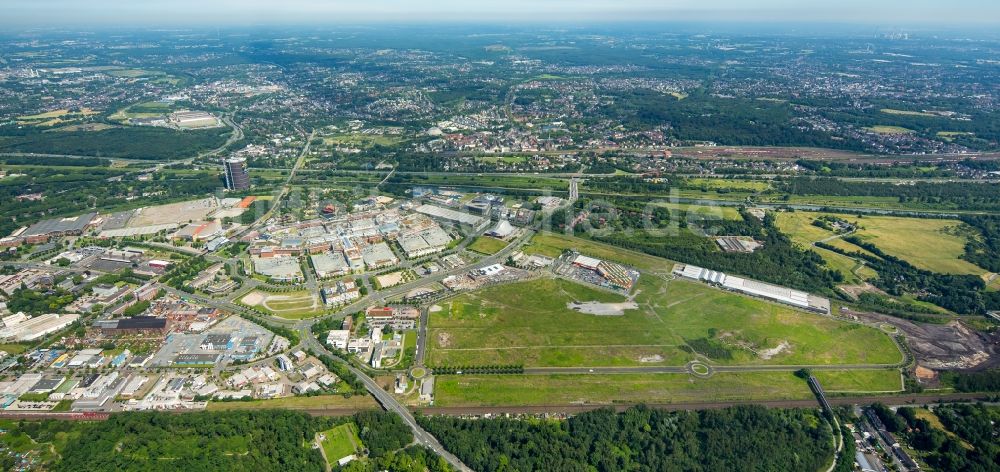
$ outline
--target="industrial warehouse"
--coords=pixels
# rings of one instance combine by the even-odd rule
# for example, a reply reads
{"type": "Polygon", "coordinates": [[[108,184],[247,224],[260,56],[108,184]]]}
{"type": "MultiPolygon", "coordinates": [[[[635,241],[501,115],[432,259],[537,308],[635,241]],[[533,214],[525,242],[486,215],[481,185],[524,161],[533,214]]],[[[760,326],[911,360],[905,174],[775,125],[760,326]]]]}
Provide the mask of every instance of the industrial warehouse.
{"type": "Polygon", "coordinates": [[[805,292],[782,287],[706,269],[694,265],[676,264],[673,270],[674,274],[688,279],[702,281],[734,291],[783,303],[810,311],[829,315],[830,309],[830,303],[829,299],[812,295],[805,292]]]}

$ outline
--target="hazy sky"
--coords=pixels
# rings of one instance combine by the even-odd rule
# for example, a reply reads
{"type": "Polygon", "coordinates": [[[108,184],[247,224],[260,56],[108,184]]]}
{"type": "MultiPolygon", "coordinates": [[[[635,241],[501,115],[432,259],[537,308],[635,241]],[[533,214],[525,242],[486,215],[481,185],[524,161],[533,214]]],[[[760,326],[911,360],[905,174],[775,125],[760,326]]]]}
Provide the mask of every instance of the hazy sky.
{"type": "Polygon", "coordinates": [[[133,0],[0,0],[0,25],[9,27],[115,25],[120,26],[202,24],[230,25],[305,22],[318,23],[371,22],[524,22],[713,21],[750,21],[860,23],[892,26],[910,24],[1000,24],[1000,0],[501,0],[133,0]]]}

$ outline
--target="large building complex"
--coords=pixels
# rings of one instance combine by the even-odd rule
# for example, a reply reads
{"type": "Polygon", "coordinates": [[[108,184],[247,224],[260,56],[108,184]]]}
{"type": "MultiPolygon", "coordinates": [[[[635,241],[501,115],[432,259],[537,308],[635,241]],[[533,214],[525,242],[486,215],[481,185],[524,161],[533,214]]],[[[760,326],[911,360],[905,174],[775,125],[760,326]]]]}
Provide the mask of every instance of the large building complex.
{"type": "Polygon", "coordinates": [[[225,185],[228,190],[246,190],[250,188],[250,181],[246,159],[242,158],[225,159],[223,163],[225,174],[225,185]]]}

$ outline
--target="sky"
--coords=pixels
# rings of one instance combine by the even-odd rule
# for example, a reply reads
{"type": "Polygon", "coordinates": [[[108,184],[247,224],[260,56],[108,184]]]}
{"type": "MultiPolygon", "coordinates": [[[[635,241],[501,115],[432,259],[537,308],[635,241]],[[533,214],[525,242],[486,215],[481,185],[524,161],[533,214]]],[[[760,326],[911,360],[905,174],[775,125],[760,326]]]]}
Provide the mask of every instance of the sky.
{"type": "Polygon", "coordinates": [[[50,26],[82,26],[209,25],[227,26],[308,23],[507,22],[584,23],[641,21],[646,22],[772,22],[795,23],[847,23],[892,26],[911,25],[1000,25],[1000,1],[996,0],[465,0],[82,0],[2,0],[0,25],[8,28],[50,26]]]}

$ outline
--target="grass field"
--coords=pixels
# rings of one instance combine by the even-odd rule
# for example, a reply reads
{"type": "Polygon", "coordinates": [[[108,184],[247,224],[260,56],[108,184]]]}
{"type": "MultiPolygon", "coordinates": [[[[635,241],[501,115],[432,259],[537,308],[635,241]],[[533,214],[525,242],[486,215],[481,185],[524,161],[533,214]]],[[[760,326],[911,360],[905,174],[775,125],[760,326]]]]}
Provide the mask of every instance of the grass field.
{"type": "Polygon", "coordinates": [[[210,401],[207,407],[208,411],[254,409],[269,409],[273,408],[294,409],[341,409],[354,408],[358,409],[377,408],[377,404],[370,395],[355,395],[349,398],[338,395],[319,395],[317,396],[302,396],[263,400],[222,402],[218,401],[210,401]]]}
{"type": "Polygon", "coordinates": [[[766,364],[825,365],[848,364],[891,364],[901,360],[901,354],[886,335],[872,328],[847,323],[715,289],[703,284],[680,280],[669,281],[645,273],[640,279],[635,300],[640,308],[626,311],[623,316],[596,316],[580,313],[565,306],[570,301],[621,302],[623,297],[569,281],[546,279],[494,287],[454,298],[441,311],[432,313],[429,321],[427,362],[431,365],[505,364],[522,363],[527,366],[681,365],[695,358],[691,351],[706,354],[705,343],[722,347],[728,354],[712,356],[717,364],[749,365],[766,364]]]}
{"type": "MultiPolygon", "coordinates": [[[[941,273],[968,274],[982,275],[985,270],[961,258],[968,236],[959,220],[911,218],[883,216],[866,216],[860,219],[855,215],[835,215],[860,225],[856,235],[874,244],[886,253],[902,258],[917,267],[941,273]]],[[[778,227],[795,242],[807,248],[814,242],[831,237],[834,233],[812,225],[812,221],[823,213],[797,211],[777,213],[778,227]]],[[[827,243],[852,251],[861,249],[841,240],[832,240],[827,243]]]]}
{"type": "Polygon", "coordinates": [[[2,343],[0,346],[0,351],[7,352],[8,354],[15,355],[20,354],[24,352],[28,349],[29,345],[25,344],[11,343],[2,343]]]}
{"type": "MultiPolygon", "coordinates": [[[[618,374],[475,376],[438,376],[436,380],[435,406],[498,406],[631,403],[691,403],[721,401],[752,401],[814,398],[806,383],[791,372],[724,372],[703,380],[686,374],[618,374]]],[[[814,373],[828,392],[847,391],[872,391],[899,390],[900,376],[898,371],[819,371],[814,373]]]]}
{"type": "Polygon", "coordinates": [[[492,255],[500,251],[506,247],[508,243],[502,240],[486,236],[479,236],[473,243],[468,246],[469,250],[482,254],[488,255],[492,255]]]}
{"type": "Polygon", "coordinates": [[[273,293],[255,290],[241,298],[240,302],[248,306],[260,308],[276,316],[291,319],[302,319],[320,315],[325,312],[325,307],[317,295],[304,291],[273,293]]]}
{"type": "Polygon", "coordinates": [[[626,264],[641,270],[659,274],[667,274],[672,270],[673,262],[645,254],[628,250],[559,233],[545,232],[539,232],[534,235],[528,245],[522,251],[527,254],[539,254],[551,257],[558,257],[565,250],[573,249],[589,256],[626,264]]]}
{"type": "Polygon", "coordinates": [[[893,109],[886,108],[879,110],[883,113],[893,115],[917,116],[928,117],[934,117],[939,116],[932,113],[925,112],[919,111],[913,111],[893,109]]]}
{"type": "Polygon", "coordinates": [[[322,448],[329,463],[334,464],[342,458],[346,457],[353,454],[357,451],[362,448],[362,443],[358,435],[357,427],[353,422],[340,425],[329,430],[319,433],[326,437],[322,442],[322,448]]]}
{"type": "Polygon", "coordinates": [[[353,146],[367,148],[377,145],[382,146],[393,146],[400,143],[404,140],[399,136],[356,133],[342,134],[332,136],[322,137],[324,144],[334,146],[353,146]]]}
{"type": "Polygon", "coordinates": [[[770,182],[759,180],[729,179],[705,178],[694,178],[687,180],[688,184],[696,186],[701,186],[712,189],[728,189],[757,192],[766,190],[771,188],[770,182]]]}
{"type": "Polygon", "coordinates": [[[708,218],[713,217],[730,220],[740,220],[742,218],[737,207],[731,206],[724,206],[720,205],[716,206],[670,203],[662,202],[664,203],[656,203],[657,206],[661,206],[673,210],[679,210],[684,211],[708,218]]]}
{"type": "Polygon", "coordinates": [[[913,130],[906,128],[897,126],[879,125],[869,127],[865,127],[864,129],[871,132],[879,134],[904,134],[913,133],[913,130]]]}

